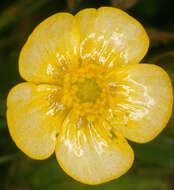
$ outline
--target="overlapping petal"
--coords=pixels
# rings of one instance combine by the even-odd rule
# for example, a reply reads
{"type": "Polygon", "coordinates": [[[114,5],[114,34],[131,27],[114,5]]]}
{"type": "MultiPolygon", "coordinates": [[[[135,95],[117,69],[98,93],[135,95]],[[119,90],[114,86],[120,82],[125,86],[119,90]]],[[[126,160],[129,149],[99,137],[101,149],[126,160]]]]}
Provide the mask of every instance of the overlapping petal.
{"type": "Polygon", "coordinates": [[[94,63],[98,63],[112,67],[115,66],[123,66],[131,64],[135,64],[139,62],[143,58],[146,53],[149,46],[149,40],[147,35],[144,29],[140,23],[126,13],[118,9],[109,7],[103,7],[98,9],[86,9],[81,11],[75,16],[77,21],[78,26],[80,35],[80,57],[83,62],[89,62],[94,61],[94,63]]]}
{"type": "Polygon", "coordinates": [[[113,95],[111,102],[111,106],[110,113],[108,119],[115,128],[119,129],[122,134],[129,139],[136,142],[147,142],[151,140],[157,136],[166,125],[171,115],[172,109],[173,96],[172,87],[170,80],[166,72],[161,68],[155,65],[147,64],[138,64],[136,65],[127,67],[129,68],[122,69],[118,72],[115,72],[112,77],[110,84],[111,87],[110,90],[113,95]]]}
{"type": "Polygon", "coordinates": [[[109,131],[109,127],[107,123],[103,121],[97,123],[93,123],[89,121],[85,121],[81,118],[75,122],[71,119],[71,114],[70,114],[63,123],[62,130],[58,137],[56,148],[55,152],[59,163],[66,173],[73,177],[75,179],[84,183],[91,184],[99,184],[116,178],[120,176],[126,172],[131,166],[133,162],[134,155],[132,150],[128,143],[123,137],[116,133],[112,133],[109,131]]]}
{"type": "Polygon", "coordinates": [[[20,54],[19,65],[20,74],[25,80],[34,82],[57,83],[61,83],[62,75],[70,68],[85,62],[89,63],[93,62],[111,66],[121,66],[138,63],[144,56],[149,46],[149,40],[147,35],[140,23],[139,23],[129,15],[118,9],[112,8],[106,8],[105,7],[98,9],[86,9],[80,12],[74,17],[73,15],[66,13],[58,13],[50,17],[37,26],[36,28],[29,37],[20,54]]]}
{"type": "Polygon", "coordinates": [[[52,85],[35,85],[31,83],[26,82],[18,85],[11,90],[8,96],[7,105],[8,108],[7,113],[7,118],[9,130],[12,137],[17,146],[26,154],[31,157],[35,159],[43,159],[48,157],[54,152],[56,140],[56,134],[59,130],[66,113],[66,109],[59,103],[59,99],[61,95],[59,87],[52,85]]]}

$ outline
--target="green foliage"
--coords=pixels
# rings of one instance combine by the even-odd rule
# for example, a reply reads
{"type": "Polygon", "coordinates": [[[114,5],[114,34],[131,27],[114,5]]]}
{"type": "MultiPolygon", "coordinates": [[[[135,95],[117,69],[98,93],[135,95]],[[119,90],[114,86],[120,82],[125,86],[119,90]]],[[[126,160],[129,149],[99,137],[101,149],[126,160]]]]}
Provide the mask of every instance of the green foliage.
{"type": "Polygon", "coordinates": [[[8,132],[6,118],[6,100],[8,92],[12,86],[22,81],[18,72],[18,60],[20,49],[35,26],[48,16],[56,12],[63,11],[70,11],[74,13],[83,8],[89,7],[110,6],[116,6],[125,9],[129,9],[128,12],[143,23],[147,27],[151,40],[151,44],[150,51],[142,62],[146,62],[159,65],[169,73],[174,87],[174,25],[172,21],[174,20],[173,9],[174,3],[170,0],[163,1],[163,0],[106,0],[96,1],[98,0],[69,0],[65,1],[59,0],[28,0],[24,1],[20,0],[6,1],[1,2],[0,13],[0,189],[5,190],[67,190],[72,189],[85,190],[127,190],[172,190],[172,182],[174,151],[174,113],[162,134],[153,141],[146,144],[140,144],[130,143],[135,152],[135,161],[133,166],[128,173],[116,180],[97,186],[91,186],[80,183],[72,179],[64,173],[57,163],[55,156],[43,161],[32,160],[24,155],[16,146],[13,142],[8,132]],[[167,12],[163,9],[166,7],[167,12]]]}

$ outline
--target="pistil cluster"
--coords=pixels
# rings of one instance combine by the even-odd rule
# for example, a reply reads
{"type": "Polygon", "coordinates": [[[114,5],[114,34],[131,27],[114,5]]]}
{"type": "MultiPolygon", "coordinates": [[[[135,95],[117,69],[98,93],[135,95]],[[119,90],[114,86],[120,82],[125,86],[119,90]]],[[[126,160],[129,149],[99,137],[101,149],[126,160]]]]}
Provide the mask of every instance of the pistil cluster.
{"type": "Polygon", "coordinates": [[[83,65],[83,67],[79,67],[79,68],[70,73],[67,73],[64,78],[63,91],[63,96],[61,100],[61,101],[64,105],[73,109],[74,117],[75,119],[78,114],[78,116],[85,117],[90,120],[93,121],[97,119],[106,113],[107,108],[108,104],[108,90],[109,86],[107,84],[107,80],[105,80],[104,76],[107,76],[103,73],[106,72],[103,66],[95,65],[96,64],[91,64],[89,65],[83,65]]]}

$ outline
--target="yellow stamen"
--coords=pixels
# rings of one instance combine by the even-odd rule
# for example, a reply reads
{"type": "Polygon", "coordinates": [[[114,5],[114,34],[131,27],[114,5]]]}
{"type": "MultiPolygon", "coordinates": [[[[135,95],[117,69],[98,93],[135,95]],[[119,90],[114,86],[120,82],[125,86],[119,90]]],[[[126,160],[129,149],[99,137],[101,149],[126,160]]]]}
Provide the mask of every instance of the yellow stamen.
{"type": "Polygon", "coordinates": [[[89,64],[73,71],[73,73],[71,70],[71,74],[67,73],[64,78],[64,93],[62,99],[62,103],[66,106],[72,108],[74,113],[74,119],[78,114],[78,116],[85,117],[90,120],[92,121],[98,119],[98,117],[104,116],[107,106],[107,98],[108,94],[107,89],[108,87],[103,78],[105,70],[103,66],[96,65],[92,64],[91,65],[89,64]]]}

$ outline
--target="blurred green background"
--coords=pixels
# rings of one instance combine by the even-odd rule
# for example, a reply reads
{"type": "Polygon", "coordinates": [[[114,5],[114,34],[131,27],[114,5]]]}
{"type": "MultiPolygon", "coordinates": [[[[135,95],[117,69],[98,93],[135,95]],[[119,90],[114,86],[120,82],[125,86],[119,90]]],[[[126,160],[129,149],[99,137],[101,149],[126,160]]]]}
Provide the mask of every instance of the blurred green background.
{"type": "Polygon", "coordinates": [[[97,186],[92,186],[81,184],[73,180],[62,171],[57,163],[54,155],[49,159],[42,161],[32,160],[23,154],[14,144],[8,132],[5,113],[6,113],[6,99],[9,89],[16,84],[22,81],[18,72],[18,58],[20,50],[29,35],[36,25],[49,16],[57,12],[63,11],[67,11],[74,14],[84,8],[92,7],[109,6],[118,7],[124,10],[137,19],[144,25],[149,34],[151,40],[150,49],[143,62],[153,63],[161,66],[167,71],[171,78],[174,86],[174,1],[172,0],[12,0],[0,0],[0,190],[91,190],[173,190],[174,180],[173,174],[174,170],[173,162],[174,160],[174,114],[163,132],[152,142],[145,144],[140,144],[130,143],[135,151],[135,161],[133,167],[123,176],[116,180],[97,186]]]}

